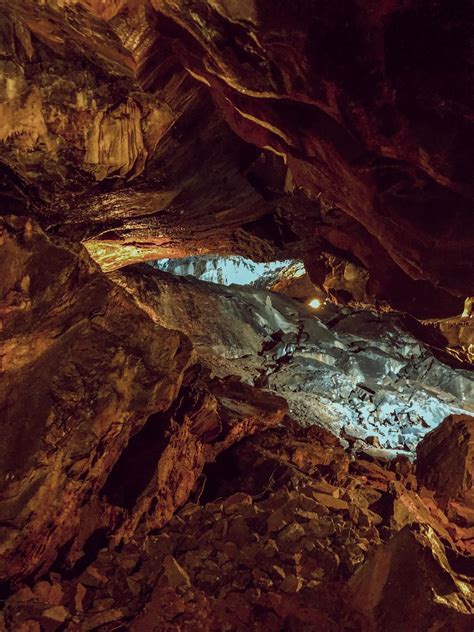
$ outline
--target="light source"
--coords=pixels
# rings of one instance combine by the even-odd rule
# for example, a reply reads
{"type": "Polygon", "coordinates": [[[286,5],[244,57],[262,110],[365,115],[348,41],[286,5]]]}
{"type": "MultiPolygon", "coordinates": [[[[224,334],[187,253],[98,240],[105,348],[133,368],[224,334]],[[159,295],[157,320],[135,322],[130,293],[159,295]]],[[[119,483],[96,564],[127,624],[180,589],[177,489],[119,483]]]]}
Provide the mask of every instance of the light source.
{"type": "Polygon", "coordinates": [[[317,298],[313,298],[308,302],[308,306],[309,306],[314,309],[318,309],[321,305],[321,300],[317,298]]]}

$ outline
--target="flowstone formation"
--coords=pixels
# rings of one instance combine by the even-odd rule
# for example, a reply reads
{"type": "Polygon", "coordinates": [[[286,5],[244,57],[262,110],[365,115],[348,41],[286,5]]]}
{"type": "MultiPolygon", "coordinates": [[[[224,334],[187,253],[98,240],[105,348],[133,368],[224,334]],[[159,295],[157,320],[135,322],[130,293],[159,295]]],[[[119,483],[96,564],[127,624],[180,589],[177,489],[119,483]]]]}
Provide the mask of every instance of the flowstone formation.
{"type": "Polygon", "coordinates": [[[2,212],[33,215],[46,230],[83,241],[104,270],[147,259],[211,253],[238,254],[262,260],[304,257],[314,282],[350,264],[355,281],[340,298],[351,301],[353,291],[368,303],[382,302],[424,318],[461,314],[464,301],[474,288],[472,186],[468,165],[472,165],[472,131],[469,125],[469,65],[471,8],[468,0],[431,2],[335,3],[208,0],[129,0],[1,1],[0,29],[0,165],[2,212]]]}

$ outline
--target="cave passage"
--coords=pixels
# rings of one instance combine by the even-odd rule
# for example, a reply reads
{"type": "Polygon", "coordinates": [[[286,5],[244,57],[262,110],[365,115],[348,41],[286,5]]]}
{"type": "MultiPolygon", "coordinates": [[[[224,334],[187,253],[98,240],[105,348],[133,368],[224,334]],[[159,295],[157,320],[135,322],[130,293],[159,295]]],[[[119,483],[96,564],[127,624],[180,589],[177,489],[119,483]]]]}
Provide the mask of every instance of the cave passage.
{"type": "Polygon", "coordinates": [[[317,0],[0,0],[0,632],[435,632],[474,631],[474,252],[472,96],[472,4],[465,0],[407,0],[340,2],[317,0]]]}

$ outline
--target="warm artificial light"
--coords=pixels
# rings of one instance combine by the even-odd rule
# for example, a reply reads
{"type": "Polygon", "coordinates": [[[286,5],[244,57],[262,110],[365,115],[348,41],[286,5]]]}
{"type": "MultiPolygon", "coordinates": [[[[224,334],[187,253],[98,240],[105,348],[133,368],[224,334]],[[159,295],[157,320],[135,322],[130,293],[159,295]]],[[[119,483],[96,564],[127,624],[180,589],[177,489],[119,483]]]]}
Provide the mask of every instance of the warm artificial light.
{"type": "Polygon", "coordinates": [[[318,298],[314,298],[310,300],[308,304],[311,308],[316,309],[317,309],[321,306],[321,302],[318,298]]]}

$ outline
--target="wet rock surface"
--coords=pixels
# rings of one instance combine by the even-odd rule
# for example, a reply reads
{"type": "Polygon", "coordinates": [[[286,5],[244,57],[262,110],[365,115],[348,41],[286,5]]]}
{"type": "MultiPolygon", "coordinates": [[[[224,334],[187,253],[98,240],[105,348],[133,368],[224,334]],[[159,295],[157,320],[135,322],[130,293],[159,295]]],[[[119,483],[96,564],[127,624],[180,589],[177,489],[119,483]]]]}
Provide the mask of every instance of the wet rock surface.
{"type": "Polygon", "coordinates": [[[327,304],[315,311],[282,295],[246,287],[232,286],[228,288],[190,278],[176,277],[146,266],[128,267],[113,275],[114,280],[128,290],[157,323],[184,331],[191,339],[202,360],[219,376],[237,374],[248,383],[277,392],[288,400],[291,414],[302,424],[321,424],[343,437],[347,435],[355,448],[376,435],[380,447],[412,452],[421,438],[451,412],[472,411],[474,377],[471,371],[453,369],[438,361],[429,350],[407,331],[403,318],[396,315],[336,308],[327,304]]]}

